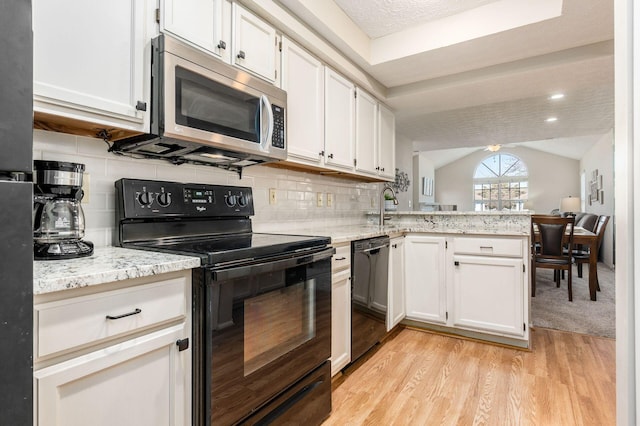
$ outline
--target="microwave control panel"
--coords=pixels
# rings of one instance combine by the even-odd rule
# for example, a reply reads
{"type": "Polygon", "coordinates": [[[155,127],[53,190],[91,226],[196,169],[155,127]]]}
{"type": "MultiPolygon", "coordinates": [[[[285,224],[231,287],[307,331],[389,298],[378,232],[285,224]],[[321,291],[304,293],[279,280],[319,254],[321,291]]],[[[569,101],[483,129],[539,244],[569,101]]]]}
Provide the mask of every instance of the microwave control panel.
{"type": "Polygon", "coordinates": [[[273,118],[274,122],[274,126],[272,138],[272,146],[283,149],[285,148],[285,109],[277,105],[272,105],[273,118]]]}

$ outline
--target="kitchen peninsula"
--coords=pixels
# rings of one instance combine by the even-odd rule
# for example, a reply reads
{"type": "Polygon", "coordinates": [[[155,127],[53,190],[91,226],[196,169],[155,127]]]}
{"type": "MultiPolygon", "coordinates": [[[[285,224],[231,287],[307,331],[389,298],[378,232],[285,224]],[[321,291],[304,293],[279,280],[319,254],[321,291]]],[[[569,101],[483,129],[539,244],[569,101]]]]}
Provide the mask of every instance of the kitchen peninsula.
{"type": "MultiPolygon", "coordinates": [[[[437,212],[399,211],[385,213],[388,218],[385,226],[378,226],[378,212],[367,213],[367,224],[333,227],[311,227],[292,231],[301,234],[330,236],[337,252],[334,258],[334,271],[339,263],[346,269],[349,265],[349,251],[351,241],[386,235],[391,236],[391,250],[389,264],[389,292],[387,328],[391,328],[400,321],[406,325],[524,348],[529,348],[529,252],[530,212],[465,212],[459,211],[437,212]]],[[[336,275],[334,285],[339,281],[336,275]]],[[[334,332],[340,332],[339,326],[334,332]]]]}

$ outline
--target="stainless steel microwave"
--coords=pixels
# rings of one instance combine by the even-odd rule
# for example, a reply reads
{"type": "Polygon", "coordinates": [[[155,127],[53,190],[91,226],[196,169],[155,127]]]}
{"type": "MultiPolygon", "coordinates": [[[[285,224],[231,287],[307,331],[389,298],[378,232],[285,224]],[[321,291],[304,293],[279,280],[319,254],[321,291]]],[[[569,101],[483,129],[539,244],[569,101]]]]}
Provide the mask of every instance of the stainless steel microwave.
{"type": "Polygon", "coordinates": [[[176,164],[191,163],[211,165],[239,171],[246,166],[285,159],[287,155],[286,128],[286,92],[260,79],[210,56],[203,52],[165,35],[152,39],[151,114],[150,133],[116,141],[109,150],[118,153],[153,158],[164,158],[176,164]]]}

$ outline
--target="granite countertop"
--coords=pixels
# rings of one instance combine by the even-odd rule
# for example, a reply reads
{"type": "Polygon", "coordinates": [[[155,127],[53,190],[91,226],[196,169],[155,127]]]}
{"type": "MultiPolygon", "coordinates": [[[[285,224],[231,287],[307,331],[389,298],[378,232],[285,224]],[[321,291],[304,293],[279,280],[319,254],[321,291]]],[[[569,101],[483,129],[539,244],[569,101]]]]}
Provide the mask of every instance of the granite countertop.
{"type": "MultiPolygon", "coordinates": [[[[91,257],[54,261],[34,261],[34,295],[83,287],[189,269],[200,266],[200,258],[116,247],[97,247],[91,257]]],[[[336,226],[314,226],[287,232],[289,234],[330,237],[332,244],[342,244],[357,240],[386,235],[393,237],[409,233],[419,233],[423,232],[443,234],[512,236],[525,236],[529,233],[500,229],[459,229],[425,222],[425,224],[392,224],[382,227],[370,224],[363,224],[336,226]]]]}
{"type": "Polygon", "coordinates": [[[155,252],[121,248],[117,247],[96,248],[92,256],[75,259],[51,261],[34,261],[34,295],[43,294],[57,291],[102,284],[116,281],[149,276],[199,267],[202,261],[197,257],[182,256],[155,252]]]}
{"type": "MultiPolygon", "coordinates": [[[[402,210],[390,211],[385,210],[385,215],[388,216],[439,216],[501,216],[505,215],[512,216],[530,216],[535,213],[531,211],[452,211],[415,211],[417,210],[406,211],[402,210]]],[[[368,211],[366,215],[379,215],[379,211],[368,211]]]]}
{"type": "Polygon", "coordinates": [[[529,233],[515,230],[493,229],[465,229],[442,227],[437,226],[429,227],[427,223],[423,226],[419,225],[395,225],[391,224],[383,227],[376,225],[366,225],[312,227],[297,230],[290,232],[294,234],[316,236],[327,236],[331,238],[332,244],[339,244],[362,239],[371,238],[383,235],[388,235],[391,237],[399,236],[405,233],[420,233],[425,232],[443,234],[472,235],[509,236],[515,236],[520,237],[529,235],[529,233]]]}

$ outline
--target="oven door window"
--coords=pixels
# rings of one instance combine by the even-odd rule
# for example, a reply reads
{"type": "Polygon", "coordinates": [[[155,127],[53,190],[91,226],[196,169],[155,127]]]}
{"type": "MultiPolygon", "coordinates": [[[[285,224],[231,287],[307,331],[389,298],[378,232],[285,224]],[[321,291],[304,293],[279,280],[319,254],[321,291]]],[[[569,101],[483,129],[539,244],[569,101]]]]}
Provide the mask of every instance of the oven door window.
{"type": "Polygon", "coordinates": [[[285,354],[309,341],[315,337],[315,278],[291,285],[248,299],[244,300],[244,375],[246,376],[265,366],[285,354]]]}
{"type": "Polygon", "coordinates": [[[253,142],[259,143],[260,105],[259,97],[248,94],[180,67],[175,68],[175,85],[176,95],[175,99],[176,123],[185,126],[253,142]]]}

